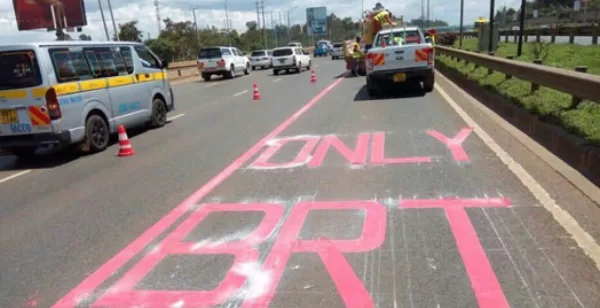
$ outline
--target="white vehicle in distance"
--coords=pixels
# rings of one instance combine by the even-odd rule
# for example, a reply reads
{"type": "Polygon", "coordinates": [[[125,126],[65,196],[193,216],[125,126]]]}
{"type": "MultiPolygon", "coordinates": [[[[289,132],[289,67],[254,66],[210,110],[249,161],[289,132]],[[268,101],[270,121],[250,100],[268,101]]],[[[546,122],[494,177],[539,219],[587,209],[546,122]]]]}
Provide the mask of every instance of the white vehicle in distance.
{"type": "Polygon", "coordinates": [[[252,69],[253,70],[254,70],[258,67],[263,68],[271,68],[271,60],[272,50],[256,50],[251,53],[250,57],[250,61],[252,69]]]}
{"type": "Polygon", "coordinates": [[[207,47],[200,50],[197,61],[197,67],[200,74],[205,81],[209,81],[213,75],[223,76],[229,79],[235,78],[237,74],[242,72],[246,75],[250,74],[250,60],[245,55],[245,53],[234,47],[213,46],[215,47],[207,47]]]}
{"type": "Polygon", "coordinates": [[[331,52],[332,60],[338,59],[343,57],[343,53],[344,43],[335,43],[334,42],[333,47],[331,52]]]}
{"type": "Polygon", "coordinates": [[[300,73],[303,68],[306,68],[308,71],[311,67],[311,59],[308,53],[299,47],[280,47],[273,50],[272,59],[273,74],[277,76],[280,71],[286,71],[288,72],[293,71],[296,73],[300,73]]]}
{"type": "Polygon", "coordinates": [[[290,42],[289,44],[288,42],[288,47],[297,47],[302,48],[302,44],[298,42],[290,42]]]}

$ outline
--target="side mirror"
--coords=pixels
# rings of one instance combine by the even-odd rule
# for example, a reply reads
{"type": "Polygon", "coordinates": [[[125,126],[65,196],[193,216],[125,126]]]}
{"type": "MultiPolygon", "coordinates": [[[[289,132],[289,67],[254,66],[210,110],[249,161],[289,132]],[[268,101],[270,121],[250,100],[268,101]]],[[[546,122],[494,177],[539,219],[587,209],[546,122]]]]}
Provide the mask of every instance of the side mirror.
{"type": "Polygon", "coordinates": [[[167,60],[162,60],[161,66],[163,66],[160,68],[165,69],[169,68],[168,67],[168,63],[169,64],[167,60]]]}

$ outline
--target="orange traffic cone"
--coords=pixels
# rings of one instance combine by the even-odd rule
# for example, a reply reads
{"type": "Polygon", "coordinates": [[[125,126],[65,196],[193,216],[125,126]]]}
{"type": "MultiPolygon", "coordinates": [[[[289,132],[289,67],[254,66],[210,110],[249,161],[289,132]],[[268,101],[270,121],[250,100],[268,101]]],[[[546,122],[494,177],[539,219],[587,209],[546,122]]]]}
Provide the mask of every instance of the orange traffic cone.
{"type": "Polygon", "coordinates": [[[253,100],[259,100],[261,98],[259,90],[256,84],[257,83],[254,83],[253,88],[253,100]]]}
{"type": "Polygon", "coordinates": [[[124,127],[125,126],[121,125],[118,128],[119,150],[118,156],[130,156],[135,154],[135,153],[130,143],[124,127]]]}
{"type": "Polygon", "coordinates": [[[311,79],[311,83],[313,83],[317,82],[317,78],[316,77],[315,72],[316,71],[312,70],[311,79]]]}

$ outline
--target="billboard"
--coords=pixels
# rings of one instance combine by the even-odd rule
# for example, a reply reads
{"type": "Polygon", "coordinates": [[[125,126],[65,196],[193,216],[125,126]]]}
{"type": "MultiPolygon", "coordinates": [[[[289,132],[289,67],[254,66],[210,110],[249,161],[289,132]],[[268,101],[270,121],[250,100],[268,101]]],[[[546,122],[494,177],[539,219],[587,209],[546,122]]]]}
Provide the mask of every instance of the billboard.
{"type": "Polygon", "coordinates": [[[87,25],[84,2],[83,0],[13,0],[14,8],[19,31],[39,29],[56,29],[57,27],[63,29],[68,28],[79,27],[87,25]]]}
{"type": "Polygon", "coordinates": [[[311,8],[307,8],[307,31],[309,36],[320,35],[327,35],[327,12],[326,7],[313,7],[311,8]]]}

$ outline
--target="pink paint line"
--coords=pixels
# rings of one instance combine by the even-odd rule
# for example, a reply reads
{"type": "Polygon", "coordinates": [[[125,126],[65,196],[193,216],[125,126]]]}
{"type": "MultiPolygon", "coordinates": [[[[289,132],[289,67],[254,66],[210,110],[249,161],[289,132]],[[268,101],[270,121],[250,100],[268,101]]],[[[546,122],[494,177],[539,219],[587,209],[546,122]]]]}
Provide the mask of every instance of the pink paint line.
{"type": "Polygon", "coordinates": [[[251,167],[268,169],[285,168],[295,167],[300,166],[308,162],[310,154],[316,146],[319,141],[320,137],[303,137],[301,138],[285,138],[272,145],[259,156],[251,165],[251,167]],[[304,142],[303,146],[293,161],[281,163],[273,163],[268,161],[288,142],[304,142]]]}
{"type": "Polygon", "coordinates": [[[420,163],[428,163],[432,162],[431,157],[426,156],[422,157],[409,157],[387,158],[385,156],[385,133],[381,132],[376,132],[373,136],[372,147],[371,160],[371,164],[375,165],[394,164],[420,163]]]}
{"type": "Polygon", "coordinates": [[[459,199],[454,198],[450,199],[408,200],[400,200],[400,208],[444,208],[460,254],[462,259],[479,307],[484,308],[506,308],[510,307],[487,256],[480,242],[477,234],[465,210],[465,207],[506,207],[510,206],[510,201],[505,198],[477,199],[459,199]]]}
{"type": "Polygon", "coordinates": [[[331,84],[312,99],[305,105],[259,141],[224,169],[157,222],[140,236],[113,257],[57,302],[53,307],[73,307],[86,298],[92,295],[95,289],[141,251],[157,237],[173,224],[193,206],[207,195],[261,150],[268,141],[274,138],[287,128],[298,118],[311,108],[324,96],[340,83],[345,78],[339,78],[331,84]]]}
{"type": "Polygon", "coordinates": [[[309,163],[307,167],[320,167],[328,151],[332,146],[351,164],[364,165],[366,162],[368,150],[368,145],[370,136],[369,133],[360,133],[357,138],[355,149],[353,150],[346,145],[336,136],[327,136],[323,137],[321,142],[316,150],[312,159],[309,163]]]}
{"type": "Polygon", "coordinates": [[[470,159],[468,155],[465,151],[462,145],[468,136],[469,137],[473,129],[469,127],[470,128],[463,128],[454,138],[449,138],[441,133],[435,130],[428,130],[427,133],[448,147],[452,154],[454,159],[459,162],[464,161],[469,161],[470,159]]]}

